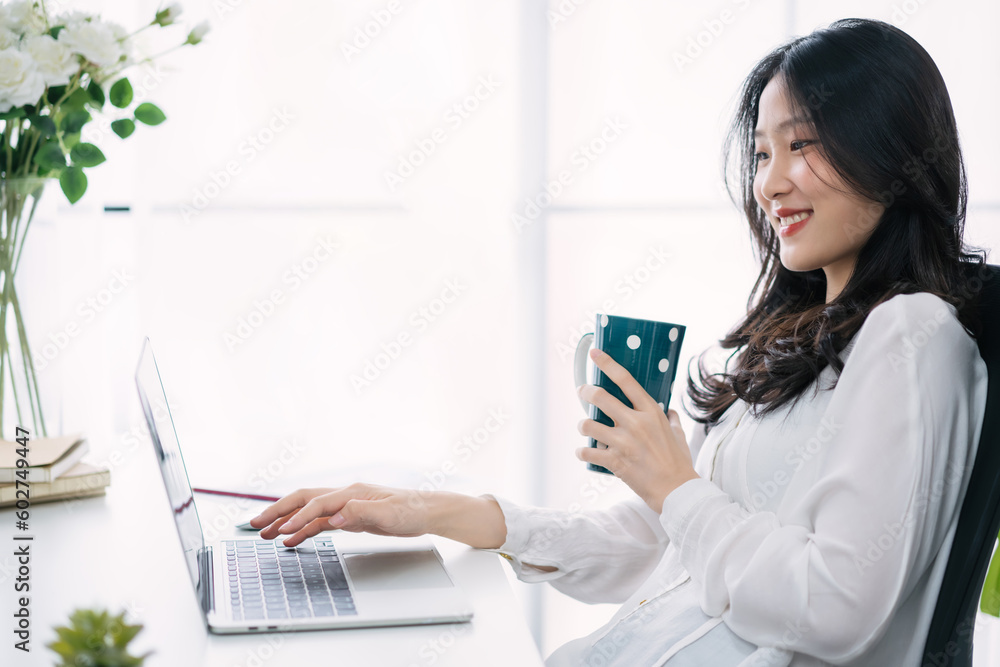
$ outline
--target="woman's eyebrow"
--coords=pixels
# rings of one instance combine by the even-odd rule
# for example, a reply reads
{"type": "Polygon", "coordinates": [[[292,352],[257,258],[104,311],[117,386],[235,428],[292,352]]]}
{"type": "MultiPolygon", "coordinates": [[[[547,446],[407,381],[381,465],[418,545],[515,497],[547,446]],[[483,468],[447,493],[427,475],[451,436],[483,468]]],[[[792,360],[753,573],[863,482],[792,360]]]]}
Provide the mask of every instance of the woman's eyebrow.
{"type": "MultiPolygon", "coordinates": [[[[791,127],[795,127],[802,125],[809,124],[811,120],[802,116],[787,119],[777,124],[774,131],[777,132],[781,132],[791,127]]],[[[764,136],[764,132],[759,129],[755,129],[753,134],[754,138],[758,138],[764,136]]]]}

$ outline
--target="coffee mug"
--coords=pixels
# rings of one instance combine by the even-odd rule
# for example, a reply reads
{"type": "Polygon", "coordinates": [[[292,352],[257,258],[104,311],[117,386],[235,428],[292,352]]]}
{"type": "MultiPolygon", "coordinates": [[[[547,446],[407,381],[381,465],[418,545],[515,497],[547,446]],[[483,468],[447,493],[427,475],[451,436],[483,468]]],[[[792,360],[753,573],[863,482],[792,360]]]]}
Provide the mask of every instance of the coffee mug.
{"type": "MultiPolygon", "coordinates": [[[[598,314],[595,323],[595,332],[584,334],[577,346],[574,367],[575,383],[578,388],[586,383],[586,369],[591,338],[597,349],[601,350],[626,369],[659,404],[663,411],[667,409],[686,327],[677,324],[598,314]]],[[[595,366],[594,384],[603,388],[631,409],[632,404],[617,385],[595,366]]],[[[615,422],[596,407],[580,398],[586,413],[598,423],[613,426],[615,422]]],[[[588,470],[613,474],[607,468],[588,463],[588,470]]],[[[590,447],[602,448],[607,446],[588,437],[590,447]]]]}

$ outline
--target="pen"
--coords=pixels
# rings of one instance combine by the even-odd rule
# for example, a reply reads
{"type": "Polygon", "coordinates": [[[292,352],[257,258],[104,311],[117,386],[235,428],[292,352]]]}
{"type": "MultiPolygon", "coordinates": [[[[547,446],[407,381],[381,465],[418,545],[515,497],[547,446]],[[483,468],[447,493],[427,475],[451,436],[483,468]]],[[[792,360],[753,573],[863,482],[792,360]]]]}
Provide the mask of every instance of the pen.
{"type": "Polygon", "coordinates": [[[200,488],[193,488],[194,493],[195,492],[211,494],[234,497],[265,501],[275,502],[281,499],[277,497],[227,491],[200,488]]]}

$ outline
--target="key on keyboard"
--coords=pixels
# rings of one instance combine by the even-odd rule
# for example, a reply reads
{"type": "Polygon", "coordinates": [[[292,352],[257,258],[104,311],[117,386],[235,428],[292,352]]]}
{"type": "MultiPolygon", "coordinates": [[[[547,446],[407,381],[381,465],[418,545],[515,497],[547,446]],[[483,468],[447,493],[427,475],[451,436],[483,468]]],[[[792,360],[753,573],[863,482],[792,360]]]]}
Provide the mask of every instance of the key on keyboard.
{"type": "Polygon", "coordinates": [[[315,550],[307,548],[287,548],[268,540],[233,540],[223,542],[225,548],[231,607],[234,620],[255,620],[357,615],[356,609],[339,556],[332,544],[320,541],[313,542],[315,550]]]}

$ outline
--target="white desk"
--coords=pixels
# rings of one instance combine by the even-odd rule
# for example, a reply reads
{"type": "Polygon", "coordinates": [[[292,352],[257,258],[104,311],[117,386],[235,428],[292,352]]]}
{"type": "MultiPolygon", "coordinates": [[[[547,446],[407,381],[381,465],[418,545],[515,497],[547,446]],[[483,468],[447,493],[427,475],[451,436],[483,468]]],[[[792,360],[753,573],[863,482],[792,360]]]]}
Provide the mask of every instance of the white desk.
{"type": "MultiPolygon", "coordinates": [[[[30,655],[14,649],[12,613],[15,605],[14,510],[0,509],[0,634],[0,665],[54,665],[56,655],[43,646],[55,637],[52,626],[64,623],[75,607],[104,606],[115,612],[126,608],[145,627],[132,643],[134,655],[153,650],[146,667],[250,667],[327,664],[384,667],[467,666],[539,667],[542,662],[496,554],[474,550],[448,540],[433,538],[450,572],[471,599],[475,616],[470,623],[217,637],[206,632],[186,570],[159,474],[151,457],[137,455],[113,471],[113,481],[106,497],[33,505],[28,534],[32,534],[31,593],[32,634],[30,655]]],[[[227,501],[196,494],[203,526],[209,527],[216,515],[225,515],[227,501]]],[[[226,518],[223,533],[245,537],[254,535],[229,528],[233,523],[226,518]]],[[[262,507],[266,504],[240,500],[245,507],[262,507]]]]}

